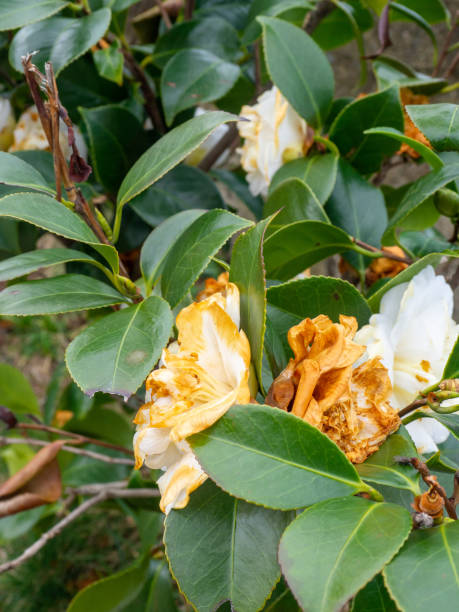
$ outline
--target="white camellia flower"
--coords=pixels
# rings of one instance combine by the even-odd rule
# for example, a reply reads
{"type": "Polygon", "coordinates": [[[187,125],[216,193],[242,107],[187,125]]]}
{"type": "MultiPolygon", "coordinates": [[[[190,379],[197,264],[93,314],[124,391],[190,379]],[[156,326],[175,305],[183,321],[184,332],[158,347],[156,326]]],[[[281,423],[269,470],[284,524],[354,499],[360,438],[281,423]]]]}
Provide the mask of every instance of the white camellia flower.
{"type": "Polygon", "coordinates": [[[254,106],[243,106],[240,115],[249,121],[239,121],[237,125],[240,136],[244,139],[243,146],[238,151],[241,155],[241,165],[246,172],[250,190],[253,195],[267,195],[269,185],[274,174],[283,164],[304,155],[305,151],[307,131],[307,124],[289,104],[277,88],[274,87],[261,95],[254,106]]]}
{"type": "MultiPolygon", "coordinates": [[[[20,117],[14,130],[14,141],[9,150],[11,152],[27,150],[49,150],[49,144],[44,131],[35,105],[26,110],[20,117]]],[[[71,154],[71,150],[68,143],[67,129],[63,121],[60,119],[60,132],[59,139],[61,147],[65,157],[69,159],[71,154]]],[[[87,148],[80,131],[78,127],[74,126],[75,141],[81,156],[87,161],[87,148]]]]}
{"type": "Polygon", "coordinates": [[[13,135],[15,124],[15,120],[13,111],[9,100],[5,98],[0,98],[0,151],[7,151],[13,142],[13,135]]]}
{"type": "MultiPolygon", "coordinates": [[[[411,403],[417,396],[421,390],[441,380],[444,367],[453,348],[459,332],[459,325],[455,323],[452,317],[453,309],[453,291],[442,276],[436,276],[433,267],[427,266],[408,283],[403,283],[389,290],[381,300],[380,313],[372,316],[369,323],[356,334],[355,341],[365,345],[370,358],[381,357],[383,364],[387,367],[393,386],[393,393],[390,401],[393,407],[399,410],[411,403]]],[[[408,424],[407,428],[420,453],[431,453],[437,450],[436,444],[445,441],[449,433],[446,428],[433,419],[425,418],[408,424]]]]}

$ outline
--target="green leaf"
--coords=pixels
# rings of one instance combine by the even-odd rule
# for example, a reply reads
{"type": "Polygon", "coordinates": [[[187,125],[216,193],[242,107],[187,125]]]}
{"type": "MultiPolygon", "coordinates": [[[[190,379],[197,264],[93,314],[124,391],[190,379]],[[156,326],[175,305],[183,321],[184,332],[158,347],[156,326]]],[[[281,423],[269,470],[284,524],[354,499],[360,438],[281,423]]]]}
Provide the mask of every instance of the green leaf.
{"type": "Polygon", "coordinates": [[[390,597],[381,574],[374,577],[355,597],[352,604],[351,612],[398,612],[398,608],[390,597]]]}
{"type": "Polygon", "coordinates": [[[412,264],[393,278],[392,278],[376,291],[369,296],[367,300],[369,305],[373,312],[377,312],[379,309],[380,303],[383,296],[387,291],[400,284],[409,282],[412,278],[428,265],[432,265],[434,268],[440,262],[442,255],[438,253],[433,253],[426,256],[412,264]]]}
{"type": "Polygon", "coordinates": [[[234,172],[227,170],[217,168],[219,169],[213,169],[211,173],[215,178],[226,185],[248,208],[253,214],[258,221],[262,217],[263,199],[259,196],[253,196],[249,190],[247,182],[244,177],[240,176],[234,172]]]}
{"type": "Polygon", "coordinates": [[[162,102],[164,107],[167,125],[171,125],[175,117],[179,112],[203,103],[213,101],[222,97],[233,87],[240,75],[240,68],[236,65],[226,61],[203,49],[186,49],[177,53],[168,61],[161,75],[161,90],[162,102]]]}
{"type": "Polygon", "coordinates": [[[170,336],[173,320],[168,304],[158,296],[152,296],[139,303],[104,317],[88,327],[71,342],[66,351],[67,366],[73,378],[86,394],[92,395],[97,391],[122,395],[126,399],[137,390],[158,360],[170,336]]]}
{"type": "Polygon", "coordinates": [[[316,197],[320,204],[324,205],[332,192],[336,180],[339,156],[332,153],[327,153],[322,155],[314,155],[300,158],[287,163],[281,166],[274,176],[269,187],[269,196],[278,188],[278,186],[288,179],[296,177],[307,184],[316,197]]]}
{"type": "Polygon", "coordinates": [[[120,49],[120,45],[118,41],[116,41],[107,48],[95,50],[93,54],[94,63],[100,76],[119,85],[121,85],[123,81],[123,71],[124,59],[120,49]]]}
{"type": "Polygon", "coordinates": [[[61,10],[67,6],[69,2],[61,0],[13,0],[0,0],[0,31],[12,30],[37,21],[45,19],[61,10]]]}
{"type": "Polygon", "coordinates": [[[285,21],[293,21],[288,17],[293,14],[296,15],[298,11],[293,12],[296,9],[302,9],[306,10],[313,9],[312,3],[306,0],[254,0],[250,4],[250,8],[247,21],[248,25],[245,30],[242,37],[242,44],[247,45],[253,43],[260,35],[262,30],[261,25],[257,22],[257,17],[261,16],[278,17],[282,18],[285,13],[285,21]]]}
{"type": "Polygon", "coordinates": [[[181,237],[179,249],[172,250],[167,257],[162,271],[161,290],[163,296],[174,307],[180,302],[192,286],[195,281],[204,270],[211,258],[225,243],[234,233],[250,226],[251,222],[226,211],[220,210],[212,210],[199,217],[185,230],[181,237]]]}
{"type": "Polygon", "coordinates": [[[265,506],[285,510],[304,507],[330,497],[353,494],[366,489],[364,484],[360,479],[354,467],[338,447],[326,436],[304,421],[291,414],[269,406],[249,404],[244,406],[234,406],[212,427],[188,439],[199,462],[208,475],[222,488],[231,494],[251,502],[265,506]]]}
{"type": "Polygon", "coordinates": [[[53,17],[25,27],[18,31],[14,37],[9,50],[9,62],[18,72],[23,72],[21,57],[34,49],[39,49],[33,60],[40,70],[44,71],[45,62],[52,62],[56,77],[68,65],[85,53],[103,37],[110,23],[111,17],[111,11],[105,7],[86,16],[79,18],[53,17]]]}
{"type": "Polygon", "coordinates": [[[204,214],[204,210],[195,209],[193,210],[186,210],[171,216],[160,224],[156,229],[152,231],[142,246],[140,257],[140,266],[145,283],[149,291],[157,283],[161,276],[167,257],[184,232],[193,222],[204,214]]]}
{"type": "MultiPolygon", "coordinates": [[[[174,599],[174,588],[169,571],[167,562],[165,561],[157,561],[157,567],[154,572],[149,591],[148,601],[145,608],[145,612],[178,612],[174,599]]],[[[161,518],[161,525],[162,523],[162,516],[161,518]]]]}
{"type": "Polygon", "coordinates": [[[423,17],[428,23],[433,24],[449,20],[449,12],[442,0],[399,0],[399,4],[403,5],[415,11],[423,17]]]}
{"type": "Polygon", "coordinates": [[[9,280],[23,276],[42,268],[65,263],[72,261],[80,261],[90,263],[103,269],[104,267],[92,257],[81,251],[64,248],[49,248],[26,252],[0,262],[0,281],[4,281],[9,280]]]}
{"type": "Polygon", "coordinates": [[[355,497],[328,500],[305,510],[286,530],[281,539],[279,550],[279,560],[290,587],[301,605],[310,612],[334,612],[340,609],[352,595],[381,570],[400,548],[413,527],[409,511],[393,504],[371,502],[365,499],[355,497]]]}
{"type": "Polygon", "coordinates": [[[240,293],[240,305],[241,327],[245,332],[249,340],[251,351],[251,357],[260,384],[262,387],[262,372],[263,344],[266,320],[266,293],[265,274],[263,258],[263,243],[265,231],[271,220],[269,217],[240,236],[233,247],[230,272],[230,281],[237,285],[240,293]]]}
{"type": "Polygon", "coordinates": [[[277,212],[270,227],[270,234],[284,226],[298,221],[307,220],[314,220],[329,223],[330,221],[320,202],[310,187],[298,178],[289,178],[279,184],[275,190],[271,192],[264,206],[263,215],[266,217],[277,212]]]}
{"type": "MultiPolygon", "coordinates": [[[[323,19],[322,19],[314,30],[312,37],[324,51],[332,50],[345,44],[356,38],[356,28],[349,18],[349,13],[345,14],[343,10],[335,9],[323,19]]],[[[353,0],[349,0],[345,3],[352,11],[352,16],[359,31],[362,33],[370,29],[373,25],[373,19],[371,13],[362,6],[360,2],[353,0]]],[[[359,49],[360,54],[362,49],[359,49]]]]}
{"type": "Polygon", "coordinates": [[[390,8],[391,10],[389,20],[398,14],[404,16],[410,21],[412,21],[422,28],[427,34],[431,40],[434,49],[433,62],[434,66],[437,63],[438,47],[435,33],[429,24],[422,15],[406,6],[402,3],[391,2],[390,8]]]}
{"type": "Polygon", "coordinates": [[[430,253],[438,253],[450,249],[452,246],[446,238],[436,228],[432,227],[424,231],[418,232],[409,232],[411,231],[403,232],[399,235],[399,241],[403,248],[404,248],[418,257],[422,257],[430,253]]]}
{"type": "Polygon", "coordinates": [[[445,366],[443,374],[441,379],[451,379],[459,377],[459,338],[458,338],[451,353],[445,366]]]}
{"type": "Polygon", "coordinates": [[[16,414],[25,414],[30,413],[41,416],[38,401],[28,381],[20,371],[11,365],[4,363],[0,363],[0,403],[8,408],[16,414]]]}
{"type": "Polygon", "coordinates": [[[184,49],[204,49],[223,60],[230,61],[235,60],[239,50],[239,42],[237,33],[227,20],[213,16],[205,19],[195,19],[176,24],[162,35],[156,43],[152,59],[154,64],[160,68],[164,68],[169,59],[184,49]],[[210,31],[212,35],[208,36],[210,31]]]}
{"type": "Polygon", "coordinates": [[[413,213],[428,197],[432,195],[439,189],[445,186],[450,182],[459,178],[459,163],[447,165],[439,170],[431,172],[415,181],[408,190],[394,215],[392,216],[384,233],[383,241],[394,239],[396,228],[402,224],[409,214],[413,213]]]}
{"type": "MultiPolygon", "coordinates": [[[[338,168],[338,174],[334,190],[326,205],[326,211],[334,225],[344,230],[354,237],[366,243],[376,247],[380,247],[382,234],[387,224],[387,212],[382,191],[369,183],[348,163],[341,158],[338,168]]],[[[343,256],[363,275],[370,259],[359,253],[347,253],[343,256]]]]}
{"type": "Polygon", "coordinates": [[[4,152],[0,152],[0,183],[22,187],[30,188],[35,190],[42,191],[54,195],[56,191],[49,187],[44,177],[32,166],[15,155],[4,152]]]}
{"type": "Polygon", "coordinates": [[[392,138],[400,142],[407,144],[421,155],[425,162],[429,164],[433,170],[440,170],[444,165],[441,159],[428,147],[422,143],[414,139],[407,136],[398,130],[388,127],[377,127],[365,131],[365,134],[382,134],[392,138]]]}
{"type": "Polygon", "coordinates": [[[339,322],[339,315],[355,316],[360,327],[366,324],[371,316],[371,312],[365,299],[359,291],[350,283],[342,279],[318,276],[312,277],[272,286],[268,289],[267,296],[269,304],[284,312],[292,315],[295,321],[293,325],[301,321],[306,317],[313,318],[321,314],[327,315],[335,322],[339,322]]]}
{"type": "Polygon", "coordinates": [[[192,494],[186,508],[182,510],[172,510],[166,519],[165,546],[172,572],[186,598],[199,612],[212,612],[224,601],[230,601],[235,610],[254,611],[260,609],[271,592],[280,575],[277,559],[277,549],[281,534],[291,519],[290,514],[256,506],[230,496],[208,481],[192,494]]]}
{"type": "Polygon", "coordinates": [[[334,90],[334,81],[333,72],[327,58],[320,48],[302,29],[275,18],[265,17],[259,17],[258,21],[262,24],[264,48],[268,70],[275,84],[301,117],[316,128],[322,127],[332,101],[334,90]]]}
{"type": "Polygon", "coordinates": [[[138,596],[148,578],[150,561],[149,555],[147,554],[128,568],[92,583],[77,593],[70,603],[67,612],[85,612],[96,609],[100,612],[114,612],[114,610],[125,610],[130,603],[138,596]]]}
{"type": "Polygon", "coordinates": [[[415,446],[407,434],[400,433],[400,429],[398,433],[394,433],[385,441],[377,452],[373,454],[363,463],[356,465],[357,471],[362,479],[373,483],[412,491],[414,495],[419,495],[421,492],[419,488],[419,474],[417,470],[410,465],[403,465],[394,461],[394,457],[400,456],[417,457],[417,452],[415,446]]]}
{"type": "MultiPolygon", "coordinates": [[[[116,411],[117,405],[113,404],[105,407],[102,403],[107,403],[107,400],[96,398],[92,400],[81,393],[80,389],[75,385],[82,397],[82,400],[90,406],[89,410],[79,417],[73,418],[65,424],[65,429],[70,431],[108,441],[128,448],[132,448],[132,440],[133,428],[131,419],[121,412],[116,411]]],[[[117,475],[115,478],[109,477],[102,478],[102,481],[117,480],[117,475]]],[[[82,457],[85,461],[86,469],[88,464],[87,460],[94,462],[90,458],[82,457]]],[[[111,464],[109,473],[111,473],[115,466],[111,464]]],[[[87,480],[84,482],[91,482],[91,480],[87,480]]],[[[124,471],[126,466],[122,466],[124,471]]]]}
{"type": "Polygon", "coordinates": [[[391,127],[403,132],[404,126],[404,120],[397,87],[391,87],[380,92],[368,95],[349,104],[338,115],[331,126],[329,137],[338,147],[342,156],[346,155],[354,167],[362,174],[368,174],[378,170],[384,157],[389,156],[396,152],[399,146],[394,140],[384,135],[373,135],[364,133],[370,128],[380,126],[391,127]]]}
{"type": "Polygon", "coordinates": [[[390,594],[400,608],[406,612],[431,612],[433,602],[437,610],[449,610],[454,601],[458,601],[459,595],[459,524],[456,520],[428,529],[421,529],[413,531],[408,541],[398,554],[384,570],[384,578],[390,594]]]}
{"type": "Polygon", "coordinates": [[[426,95],[432,95],[440,91],[448,84],[447,80],[440,78],[434,78],[428,75],[414,71],[411,67],[392,57],[386,56],[379,56],[373,63],[373,67],[378,85],[378,89],[383,89],[396,83],[400,87],[408,87],[415,93],[422,93],[426,95]]]}
{"type": "Polygon", "coordinates": [[[174,214],[191,209],[201,209],[224,208],[225,206],[221,196],[213,180],[205,173],[197,168],[191,167],[184,164],[174,168],[161,179],[131,201],[130,205],[139,216],[147,223],[152,226],[158,225],[174,214]]]}
{"type": "Polygon", "coordinates": [[[55,314],[104,307],[125,302],[126,298],[119,293],[112,287],[93,278],[77,274],[68,274],[60,276],[17,283],[6,288],[0,292],[0,315],[32,315],[55,314]]]}
{"type": "Polygon", "coordinates": [[[329,256],[353,248],[353,243],[347,234],[338,228],[328,224],[315,221],[298,221],[282,228],[270,236],[265,243],[264,254],[267,277],[272,279],[287,280],[319,261],[329,256]]]}
{"type": "Polygon", "coordinates": [[[85,222],[76,214],[54,199],[43,194],[37,193],[14,193],[0,199],[0,217],[10,217],[24,221],[66,238],[90,245],[106,259],[115,273],[119,272],[119,265],[118,254],[113,246],[101,244],[95,235],[85,222]]]}
{"type": "Polygon", "coordinates": [[[406,110],[412,120],[427,138],[435,149],[439,151],[459,151],[459,105],[446,103],[438,104],[416,105],[410,105],[406,106],[406,110]]]}
{"type": "Polygon", "coordinates": [[[138,119],[127,109],[118,105],[108,105],[91,109],[87,109],[79,107],[79,111],[85,123],[89,138],[91,157],[96,178],[110,192],[115,193],[119,187],[124,176],[146,147],[147,137],[138,119]]]}
{"type": "Polygon", "coordinates": [[[220,125],[236,119],[233,115],[220,111],[206,113],[191,119],[170,131],[145,152],[130,170],[122,182],[118,195],[118,206],[122,207],[129,201],[159,179],[181,161],[202,143],[213,130],[220,125]]]}

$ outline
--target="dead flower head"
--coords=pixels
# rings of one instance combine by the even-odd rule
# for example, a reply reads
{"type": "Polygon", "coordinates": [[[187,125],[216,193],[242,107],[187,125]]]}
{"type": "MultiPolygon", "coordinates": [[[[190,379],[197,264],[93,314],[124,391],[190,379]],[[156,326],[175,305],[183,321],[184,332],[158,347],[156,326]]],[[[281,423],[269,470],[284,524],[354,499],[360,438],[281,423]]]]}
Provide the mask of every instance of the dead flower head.
{"type": "MultiPolygon", "coordinates": [[[[404,132],[406,136],[415,140],[431,148],[431,144],[421,131],[417,127],[411,119],[405,108],[406,105],[411,105],[428,104],[429,100],[427,96],[415,94],[408,88],[402,88],[400,92],[403,109],[404,119],[404,132]]],[[[420,154],[406,143],[403,143],[398,152],[400,155],[405,153],[414,159],[420,158],[420,154]]]]}
{"type": "MultiPolygon", "coordinates": [[[[391,259],[385,257],[381,257],[373,260],[367,271],[366,278],[367,285],[371,285],[380,279],[394,277],[409,266],[407,265],[409,264],[391,259]]],[[[383,247],[382,250],[389,253],[404,258],[405,254],[401,248],[397,246],[390,246],[388,247],[383,247]]]]}
{"type": "Polygon", "coordinates": [[[430,476],[433,482],[427,491],[415,497],[412,506],[417,513],[424,513],[430,516],[437,521],[442,518],[445,504],[443,497],[439,493],[436,486],[438,484],[436,476],[430,476]]]}
{"type": "Polygon", "coordinates": [[[340,323],[334,323],[326,316],[320,315],[311,320],[307,318],[288,331],[288,341],[294,354],[287,367],[274,381],[266,399],[267,403],[291,412],[317,428],[334,441],[354,463],[361,463],[371,454],[376,451],[387,436],[399,427],[400,419],[388,401],[391,391],[391,384],[387,370],[378,359],[370,359],[358,367],[354,367],[366,348],[352,341],[357,329],[356,318],[340,315],[340,323]]]}

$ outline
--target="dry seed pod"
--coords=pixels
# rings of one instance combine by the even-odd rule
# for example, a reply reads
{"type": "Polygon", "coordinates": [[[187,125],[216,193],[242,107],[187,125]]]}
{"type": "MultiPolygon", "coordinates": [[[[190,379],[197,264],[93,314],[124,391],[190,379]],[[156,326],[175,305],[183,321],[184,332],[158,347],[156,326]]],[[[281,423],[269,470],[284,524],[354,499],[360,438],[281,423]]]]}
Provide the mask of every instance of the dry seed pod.
{"type": "Polygon", "coordinates": [[[432,485],[426,493],[416,496],[412,506],[416,512],[428,514],[430,516],[434,519],[438,519],[442,517],[445,503],[443,498],[439,494],[434,485],[432,485]]]}

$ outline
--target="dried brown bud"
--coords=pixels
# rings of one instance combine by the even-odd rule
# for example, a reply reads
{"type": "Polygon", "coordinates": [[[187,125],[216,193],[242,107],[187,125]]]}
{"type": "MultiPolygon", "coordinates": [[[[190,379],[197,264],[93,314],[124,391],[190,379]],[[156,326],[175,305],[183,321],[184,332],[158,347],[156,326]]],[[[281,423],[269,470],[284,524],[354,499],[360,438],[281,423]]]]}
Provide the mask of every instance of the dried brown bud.
{"type": "Polygon", "coordinates": [[[418,496],[416,496],[412,506],[416,512],[426,513],[434,519],[438,519],[442,517],[445,504],[443,497],[438,492],[436,488],[437,480],[435,476],[430,476],[431,483],[432,483],[428,491],[418,496]]]}
{"type": "Polygon", "coordinates": [[[456,392],[459,393],[459,378],[454,378],[456,379],[448,379],[441,382],[439,386],[441,390],[448,391],[456,392]]]}
{"type": "Polygon", "coordinates": [[[14,428],[17,423],[17,420],[15,416],[9,409],[4,406],[0,406],[0,420],[4,422],[7,426],[8,429],[14,428]]]}
{"type": "Polygon", "coordinates": [[[92,171],[91,166],[79,155],[75,145],[73,145],[73,152],[70,159],[69,171],[70,175],[70,179],[75,182],[83,182],[87,180],[92,171]]]}
{"type": "Polygon", "coordinates": [[[287,410],[295,394],[295,388],[293,380],[295,365],[292,360],[287,367],[279,375],[273,382],[265,399],[265,403],[268,405],[279,408],[283,410],[287,410]]]}

